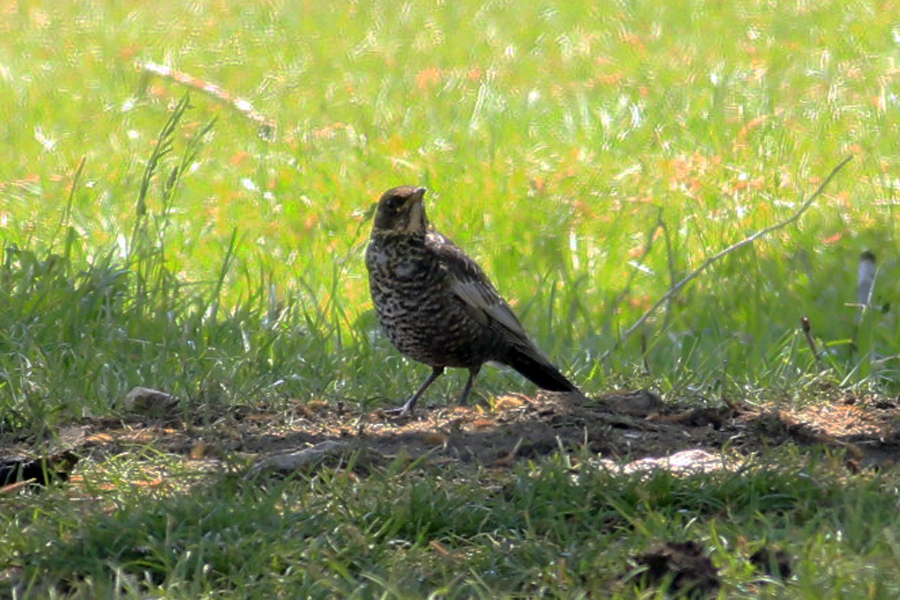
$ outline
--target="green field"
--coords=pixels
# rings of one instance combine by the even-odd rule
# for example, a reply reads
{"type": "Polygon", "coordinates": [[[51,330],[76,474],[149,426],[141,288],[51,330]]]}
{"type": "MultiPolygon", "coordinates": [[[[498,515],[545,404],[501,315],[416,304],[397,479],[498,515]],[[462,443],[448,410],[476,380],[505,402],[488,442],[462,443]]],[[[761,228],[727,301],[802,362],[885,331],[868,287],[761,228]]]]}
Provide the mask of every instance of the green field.
{"type": "MultiPolygon", "coordinates": [[[[371,2],[23,2],[0,5],[0,364],[0,446],[27,443],[38,449],[68,424],[120,416],[123,395],[140,384],[180,397],[185,419],[207,422],[238,404],[279,412],[291,403],[322,402],[365,410],[400,403],[428,371],[401,358],[377,329],[362,261],[372,204],[385,189],[402,184],[425,185],[430,220],[480,262],[541,347],[589,395],[650,385],[669,401],[715,403],[722,396],[802,407],[824,393],[896,396],[899,389],[895,194],[900,166],[900,28],[891,2],[371,2]],[[844,158],[853,157],[798,221],[725,256],[678,293],[626,340],[621,333],[709,256],[791,216],[844,158]],[[273,136],[231,103],[147,70],[146,64],[170,66],[249,103],[275,127],[273,136]],[[855,306],[858,258],[865,249],[876,253],[879,268],[870,310],[855,306]],[[807,316],[822,355],[817,361],[798,325],[807,316]]],[[[784,468],[682,480],[662,475],[647,482],[591,472],[570,477],[561,455],[499,474],[397,468],[360,481],[337,470],[261,489],[228,479],[202,482],[204,497],[129,488],[128,461],[96,465],[93,477],[122,483],[96,510],[72,504],[64,492],[0,499],[0,564],[24,569],[28,597],[264,598],[335,597],[658,597],[613,584],[626,558],[660,538],[700,538],[726,573],[722,597],[896,598],[898,476],[889,471],[848,475],[826,451],[777,458],[784,468]],[[797,557],[794,582],[758,586],[734,550],[742,538],[777,542],[797,557]],[[451,558],[435,556],[433,542],[452,549],[451,558]],[[134,551],[121,555],[104,549],[121,543],[134,551]],[[390,508],[405,502],[409,513],[400,519],[390,508]]],[[[481,400],[535,389],[513,372],[484,368],[474,391],[481,400]]],[[[461,389],[464,373],[451,373],[430,389],[426,402],[439,405],[461,389]]],[[[0,597],[14,597],[22,588],[0,584],[0,597]]],[[[167,462],[147,449],[140,460],[167,462]]]]}

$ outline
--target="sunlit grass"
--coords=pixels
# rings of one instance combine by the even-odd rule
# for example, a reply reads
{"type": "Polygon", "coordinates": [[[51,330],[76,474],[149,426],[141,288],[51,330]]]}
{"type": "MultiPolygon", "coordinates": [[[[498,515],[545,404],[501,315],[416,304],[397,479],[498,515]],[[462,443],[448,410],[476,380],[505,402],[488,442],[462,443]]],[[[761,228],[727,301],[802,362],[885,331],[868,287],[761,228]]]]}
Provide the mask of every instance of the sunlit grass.
{"type": "MultiPolygon", "coordinates": [[[[800,317],[806,315],[825,342],[855,338],[855,262],[868,247],[881,258],[876,302],[890,303],[897,264],[888,251],[895,241],[891,169],[897,162],[891,68],[899,50],[891,24],[865,5],[734,6],[699,2],[589,6],[556,3],[518,7],[456,3],[392,6],[377,3],[232,5],[87,2],[74,5],[16,5],[4,14],[0,111],[15,116],[0,124],[6,158],[0,165],[0,233],[6,246],[27,249],[40,259],[64,244],[76,264],[123,256],[135,221],[139,185],[158,133],[184,89],[173,80],[140,74],[139,60],[167,64],[247,100],[278,126],[274,142],[260,138],[255,122],[197,91],[173,141],[176,155],[214,115],[218,122],[186,169],[167,211],[162,200],[167,171],[153,179],[146,208],[165,221],[165,269],[184,283],[222,280],[221,293],[205,299],[239,314],[250,298],[315,313],[316,367],[320,373],[334,368],[333,353],[353,356],[339,372],[293,388],[300,396],[348,394],[356,400],[406,393],[407,377],[395,372],[388,382],[371,368],[391,352],[384,343],[369,349],[374,329],[361,254],[369,228],[363,215],[382,189],[405,182],[427,185],[431,220],[478,258],[545,349],[589,391],[644,362],[637,338],[614,351],[612,362],[595,362],[617,342],[617,334],[706,256],[788,215],[843,156],[857,156],[800,224],[729,257],[678,297],[643,333],[651,373],[667,381],[682,368],[707,378],[727,360],[732,377],[773,384],[814,366],[806,347],[793,343],[800,317]],[[73,175],[83,157],[86,167],[76,184],[73,175]],[[788,368],[772,367],[775,356],[786,359],[788,368]]],[[[899,331],[892,314],[873,320],[874,348],[888,355],[899,331]]],[[[847,342],[835,346],[844,373],[868,360],[847,342]]],[[[486,373],[484,390],[499,384],[495,373],[486,373]]]]}

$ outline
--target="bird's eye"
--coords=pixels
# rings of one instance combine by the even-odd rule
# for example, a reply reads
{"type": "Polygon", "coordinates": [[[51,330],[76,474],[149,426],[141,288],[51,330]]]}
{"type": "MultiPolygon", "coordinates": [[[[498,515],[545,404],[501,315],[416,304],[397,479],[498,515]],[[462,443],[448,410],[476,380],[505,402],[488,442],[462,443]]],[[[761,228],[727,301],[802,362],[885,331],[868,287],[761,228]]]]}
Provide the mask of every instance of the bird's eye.
{"type": "Polygon", "coordinates": [[[387,206],[392,210],[398,210],[402,205],[402,198],[398,196],[391,196],[387,201],[387,206]]]}

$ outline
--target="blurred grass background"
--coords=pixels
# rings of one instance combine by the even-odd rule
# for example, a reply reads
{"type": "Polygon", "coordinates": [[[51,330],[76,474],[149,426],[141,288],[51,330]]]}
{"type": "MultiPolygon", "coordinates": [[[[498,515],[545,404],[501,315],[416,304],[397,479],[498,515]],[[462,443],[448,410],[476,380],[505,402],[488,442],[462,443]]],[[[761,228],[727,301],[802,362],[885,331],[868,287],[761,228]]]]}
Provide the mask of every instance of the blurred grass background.
{"type": "MultiPolygon", "coordinates": [[[[880,259],[874,303],[890,306],[896,293],[895,218],[900,27],[889,18],[891,2],[749,3],[699,2],[318,2],[11,3],[0,8],[0,145],[0,241],[3,247],[0,299],[0,428],[8,430],[107,411],[135,384],[165,389],[202,405],[296,397],[393,404],[407,395],[425,371],[407,365],[379,334],[369,300],[362,255],[368,233],[365,211],[385,188],[405,183],[426,185],[431,221],[479,260],[543,348],[590,393],[649,381],[664,391],[705,399],[727,387],[800,390],[821,378],[843,385],[895,385],[898,372],[890,359],[873,375],[871,352],[891,356],[899,334],[892,311],[867,315],[860,332],[854,307],[857,256],[868,248],[880,259]],[[790,215],[836,163],[850,153],[856,157],[799,223],[724,259],[602,363],[597,360],[647,307],[710,254],[790,215]],[[160,131],[187,90],[174,80],[141,74],[140,61],[168,65],[247,101],[278,126],[274,141],[260,136],[257,124],[218,100],[194,92],[152,179],[145,176],[160,131]],[[806,315],[829,354],[816,364],[797,326],[806,315]],[[145,216],[137,210],[142,180],[149,181],[145,216]],[[173,189],[169,174],[184,163],[173,189]],[[210,134],[196,136],[215,117],[210,134]]],[[[480,394],[531,388],[520,378],[491,368],[479,381],[480,394]]],[[[450,395],[462,382],[448,376],[431,398],[450,395]]]]}

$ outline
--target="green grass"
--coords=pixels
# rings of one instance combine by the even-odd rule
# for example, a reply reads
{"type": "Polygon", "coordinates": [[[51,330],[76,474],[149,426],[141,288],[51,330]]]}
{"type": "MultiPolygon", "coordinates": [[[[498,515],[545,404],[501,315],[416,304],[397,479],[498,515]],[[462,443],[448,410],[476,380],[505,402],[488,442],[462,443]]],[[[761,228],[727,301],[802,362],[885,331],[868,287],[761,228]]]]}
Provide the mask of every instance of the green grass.
{"type": "MultiPolygon", "coordinates": [[[[383,4],[235,6],[167,3],[151,10],[140,4],[82,3],[66,7],[23,5],[8,10],[0,111],[16,116],[0,125],[7,158],[0,167],[0,233],[7,279],[26,282],[4,289],[6,309],[3,322],[16,325],[30,318],[33,271],[57,253],[67,265],[58,309],[71,334],[64,345],[94,353],[93,336],[109,345],[110,357],[53,370],[55,376],[90,373],[75,402],[100,413],[136,381],[195,397],[203,380],[242,390],[251,382],[286,382],[277,394],[368,402],[403,396],[422,373],[403,368],[376,331],[360,256],[370,226],[363,216],[383,189],[404,182],[428,185],[431,220],[480,260],[542,346],[589,391],[604,389],[645,362],[666,391],[693,379],[721,379],[722,363],[741,385],[786,386],[816,367],[798,330],[800,316],[808,316],[821,340],[832,345],[834,377],[845,384],[869,381],[869,350],[891,356],[899,327],[892,315],[874,315],[856,348],[855,264],[862,249],[873,249],[881,260],[875,302],[889,305],[895,292],[893,187],[895,108],[888,74],[897,52],[893,25],[863,3],[770,8],[693,3],[590,6],[546,4],[513,9],[501,3],[418,6],[400,10],[383,4]],[[620,348],[616,337],[674,282],[716,251],[784,217],[848,153],[857,157],[800,223],[726,258],[620,348]],[[276,141],[263,140],[251,120],[197,92],[152,180],[146,177],[158,135],[185,89],[171,80],[141,77],[135,61],[167,62],[251,102],[278,125],[276,141]],[[101,285],[118,285],[129,328],[136,327],[135,285],[159,295],[140,308],[154,334],[118,330],[67,310],[98,291],[79,282],[88,264],[101,285]],[[157,230],[141,249],[128,245],[142,209],[157,230]],[[150,252],[156,269],[137,282],[132,261],[150,252]],[[174,345],[183,345],[170,367],[154,365],[174,345]],[[215,355],[191,356],[191,344],[207,344],[215,355]],[[174,168],[181,168],[174,190],[167,185],[174,168]],[[598,364],[598,357],[613,348],[612,361],[598,364]],[[215,117],[210,134],[196,136],[215,117]],[[377,369],[388,358],[396,369],[377,369]]],[[[37,384],[59,333],[23,342],[8,332],[0,400],[32,423],[46,419],[46,408],[22,407],[30,383],[46,389],[40,404],[55,408],[72,390],[37,384]]],[[[523,383],[491,370],[478,387],[488,393],[523,383]]],[[[894,387],[897,367],[889,360],[878,379],[894,387]]],[[[450,377],[439,390],[449,392],[459,384],[450,377]]]]}
{"type": "MultiPolygon", "coordinates": [[[[40,439],[83,417],[117,415],[123,395],[137,384],[178,394],[189,419],[219,414],[224,405],[321,399],[375,406],[403,399],[426,371],[402,360],[379,333],[368,297],[362,254],[369,229],[365,214],[382,190],[403,183],[427,185],[430,219],[479,260],[543,348],[589,393],[647,382],[678,399],[711,390],[808,402],[819,382],[897,393],[897,361],[872,369],[871,352],[892,357],[900,330],[895,314],[898,274],[894,215],[900,105],[894,91],[900,45],[890,3],[566,2],[322,3],[18,2],[0,10],[0,285],[0,440],[40,439]],[[799,223],[726,258],[679,295],[638,334],[617,347],[619,333],[704,258],[789,214],[848,153],[856,157],[799,223]],[[264,140],[251,120],[203,94],[193,92],[183,116],[175,109],[186,90],[171,80],[141,77],[136,60],[170,65],[248,100],[278,126],[275,140],[264,140]],[[857,326],[856,259],[865,248],[878,254],[875,310],[857,326]],[[804,315],[828,353],[817,365],[797,326],[804,315]]],[[[344,596],[463,596],[599,594],[631,550],[656,537],[701,538],[719,559],[735,594],[752,578],[732,547],[738,537],[776,540],[801,558],[795,588],[760,587],[769,597],[896,597],[896,541],[889,533],[897,496],[891,474],[822,483],[776,472],[770,485],[786,504],[771,517],[749,498],[759,476],[665,483],[680,501],[668,509],[637,501],[640,484],[594,474],[573,483],[544,463],[507,481],[524,496],[494,496],[458,477],[344,482],[339,474],[261,492],[228,481],[208,483],[220,499],[211,508],[206,498],[122,496],[119,510],[80,522],[57,493],[3,511],[0,561],[35,560],[29,572],[73,583],[81,598],[115,595],[110,573],[121,573],[125,595],[188,597],[240,597],[245,585],[255,597],[344,596]],[[538,491],[560,493],[541,502],[584,525],[569,530],[561,515],[520,522],[523,498],[538,491]],[[412,494],[423,494],[431,523],[380,514],[412,494]],[[159,516],[207,514],[213,520],[196,531],[159,516]],[[432,539],[464,557],[447,563],[429,553],[432,539]],[[329,517],[337,498],[330,485],[344,486],[348,513],[329,517]],[[112,553],[104,536],[124,536],[126,555],[112,553]],[[211,537],[199,556],[179,549],[211,537]],[[230,532],[225,514],[245,515],[230,532]]],[[[517,376],[486,368],[476,387],[481,395],[532,389],[517,376]]],[[[462,376],[450,376],[428,394],[438,399],[459,390],[462,376]]]]}
{"type": "MultiPolygon", "coordinates": [[[[778,461],[795,471],[755,466],[741,473],[680,478],[664,473],[648,476],[611,475],[586,464],[576,471],[557,459],[529,465],[501,475],[484,471],[461,473],[452,468],[411,477],[398,468],[361,480],[343,473],[326,472],[313,477],[260,486],[227,476],[209,478],[192,493],[156,497],[123,484],[102,502],[74,510],[68,501],[38,500],[39,510],[23,511],[4,535],[22,553],[26,570],[40,575],[27,592],[41,597],[52,584],[75,598],[111,597],[119,585],[121,597],[216,598],[329,597],[363,598],[574,597],[642,598],[659,597],[638,592],[626,576],[637,577],[631,557],[646,551],[647,540],[699,540],[720,571],[727,597],[804,598],[891,598],[900,591],[900,581],[882,570],[896,560],[898,548],[894,528],[897,500],[897,477],[855,478],[852,486],[836,475],[830,457],[812,463],[782,451],[778,461]],[[796,581],[789,584],[756,571],[747,558],[761,546],[777,544],[789,554],[796,581]]],[[[35,504],[33,497],[19,503],[35,504]]]]}

